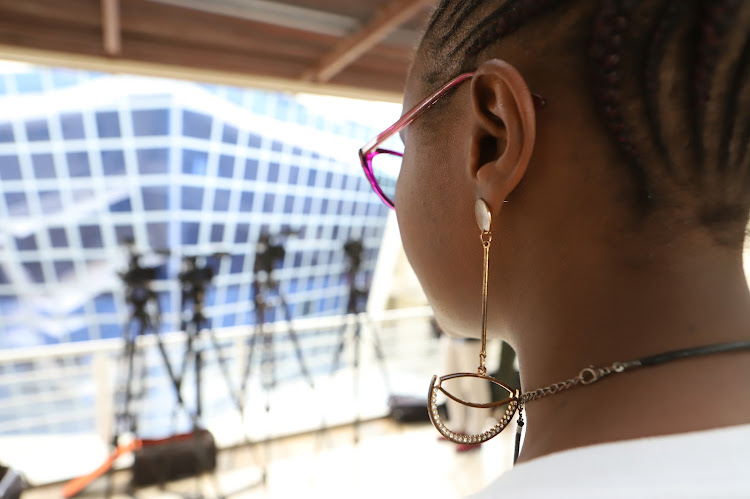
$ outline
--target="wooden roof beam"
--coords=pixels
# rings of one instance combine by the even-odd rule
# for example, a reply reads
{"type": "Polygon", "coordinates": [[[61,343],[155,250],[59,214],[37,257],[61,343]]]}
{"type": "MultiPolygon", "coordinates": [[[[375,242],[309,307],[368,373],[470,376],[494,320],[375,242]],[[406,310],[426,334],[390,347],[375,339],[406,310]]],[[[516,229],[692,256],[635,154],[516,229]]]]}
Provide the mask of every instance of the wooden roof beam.
{"type": "Polygon", "coordinates": [[[302,79],[306,81],[327,82],[346,67],[386,37],[390,33],[419,12],[425,5],[430,4],[430,0],[392,0],[380,9],[371,21],[349,36],[341,40],[330,53],[323,57],[317,66],[303,73],[302,79]]]}
{"type": "Polygon", "coordinates": [[[122,45],[121,22],[119,0],[101,0],[102,22],[102,33],[104,50],[107,55],[115,57],[120,55],[122,50],[122,45]]]}

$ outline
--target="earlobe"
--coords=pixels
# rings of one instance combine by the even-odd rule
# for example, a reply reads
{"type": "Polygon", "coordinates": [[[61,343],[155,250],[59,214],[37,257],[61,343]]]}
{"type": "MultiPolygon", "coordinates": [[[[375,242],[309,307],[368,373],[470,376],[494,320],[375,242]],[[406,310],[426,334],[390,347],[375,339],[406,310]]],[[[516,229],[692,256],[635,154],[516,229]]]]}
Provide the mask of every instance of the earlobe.
{"type": "Polygon", "coordinates": [[[533,99],[527,85],[518,71],[508,63],[497,59],[485,61],[478,69],[471,83],[471,95],[473,114],[473,122],[469,163],[470,174],[475,181],[477,196],[487,201],[492,210],[499,210],[503,202],[519,183],[525,174],[534,148],[536,127],[533,99]]]}

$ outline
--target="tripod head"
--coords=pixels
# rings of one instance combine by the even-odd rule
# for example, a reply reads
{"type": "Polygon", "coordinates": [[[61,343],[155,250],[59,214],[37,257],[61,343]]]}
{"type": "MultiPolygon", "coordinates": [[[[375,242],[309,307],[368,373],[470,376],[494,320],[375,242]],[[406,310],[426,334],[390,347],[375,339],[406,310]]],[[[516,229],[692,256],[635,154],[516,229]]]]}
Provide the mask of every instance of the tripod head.
{"type": "Polygon", "coordinates": [[[133,241],[125,241],[129,255],[128,267],[126,271],[117,273],[126,287],[126,301],[134,307],[136,314],[143,313],[147,304],[156,297],[151,288],[151,281],[156,279],[158,271],[158,267],[146,267],[141,264],[142,253],[137,252],[133,241]]]}
{"type": "Polygon", "coordinates": [[[180,283],[183,291],[183,297],[191,299],[196,304],[202,303],[206,289],[216,274],[214,268],[209,265],[207,259],[210,258],[220,258],[230,255],[224,252],[217,252],[212,254],[203,256],[193,255],[183,256],[183,268],[178,277],[180,283]]]}
{"type": "Polygon", "coordinates": [[[300,230],[284,229],[276,234],[272,235],[266,232],[260,234],[256,247],[256,255],[254,267],[254,273],[257,274],[261,272],[265,272],[270,280],[270,276],[273,270],[283,262],[286,252],[284,245],[285,240],[290,237],[300,235],[300,230]]]}
{"type": "Polygon", "coordinates": [[[344,245],[344,251],[347,257],[349,264],[348,271],[353,274],[355,274],[360,270],[361,266],[364,248],[362,241],[357,239],[349,239],[344,245]]]}

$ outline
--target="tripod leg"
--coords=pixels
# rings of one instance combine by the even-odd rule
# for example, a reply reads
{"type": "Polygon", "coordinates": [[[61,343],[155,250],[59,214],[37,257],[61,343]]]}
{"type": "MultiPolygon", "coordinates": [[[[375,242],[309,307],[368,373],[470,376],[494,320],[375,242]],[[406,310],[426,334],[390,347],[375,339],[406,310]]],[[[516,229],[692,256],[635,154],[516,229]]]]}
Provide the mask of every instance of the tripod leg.
{"type": "Polygon", "coordinates": [[[340,328],[337,335],[338,337],[338,343],[335,349],[334,354],[333,360],[331,366],[331,375],[333,376],[338,369],[340,364],[341,357],[345,348],[346,338],[346,331],[350,324],[350,315],[346,314],[348,315],[344,319],[344,324],[340,328]]]}
{"type": "Polygon", "coordinates": [[[360,436],[360,417],[359,395],[361,344],[361,322],[357,320],[354,333],[353,371],[353,394],[355,409],[354,432],[354,442],[358,444],[360,436]]]}
{"type": "MultiPolygon", "coordinates": [[[[390,396],[392,393],[392,386],[388,375],[385,356],[376,326],[369,316],[366,316],[367,325],[371,335],[376,358],[380,366],[387,394],[390,396]]],[[[358,316],[358,322],[362,322],[358,316]]]]}
{"type": "Polygon", "coordinates": [[[224,356],[223,349],[218,341],[214,330],[210,326],[206,328],[211,344],[216,356],[219,367],[226,384],[229,395],[232,400],[235,404],[243,420],[244,420],[244,407],[240,397],[232,382],[231,375],[227,361],[224,356]]]}
{"type": "MultiPolygon", "coordinates": [[[[157,346],[163,361],[163,363],[174,390],[179,407],[185,412],[195,427],[199,426],[199,421],[197,415],[192,413],[187,406],[182,395],[181,384],[181,380],[176,376],[163,341],[158,328],[152,326],[152,330],[155,336],[157,346]]],[[[183,364],[187,364],[187,360],[183,364]]]]}
{"type": "Polygon", "coordinates": [[[259,325],[258,318],[259,314],[256,307],[256,324],[251,338],[249,339],[248,352],[245,359],[246,363],[244,367],[240,389],[240,403],[242,404],[244,412],[244,405],[247,400],[247,394],[249,386],[249,380],[252,369],[252,364],[257,340],[262,332],[262,329],[259,325]]]}
{"type": "Polygon", "coordinates": [[[296,333],[292,327],[291,315],[288,304],[282,294],[279,293],[279,297],[288,327],[288,333],[293,343],[300,368],[303,375],[307,380],[311,388],[314,388],[313,380],[305,364],[299,341],[296,333]]]}
{"type": "MultiPolygon", "coordinates": [[[[135,318],[132,314],[127,324],[123,329],[123,334],[125,342],[121,359],[121,368],[125,367],[126,375],[124,399],[121,408],[116,410],[114,430],[111,443],[113,452],[117,452],[123,424],[128,424],[128,428],[132,431],[134,424],[134,420],[130,410],[133,388],[133,378],[135,367],[135,340],[132,331],[132,329],[135,318]]],[[[114,486],[113,468],[111,466],[107,471],[107,479],[104,497],[108,499],[112,497],[114,486]]]]}

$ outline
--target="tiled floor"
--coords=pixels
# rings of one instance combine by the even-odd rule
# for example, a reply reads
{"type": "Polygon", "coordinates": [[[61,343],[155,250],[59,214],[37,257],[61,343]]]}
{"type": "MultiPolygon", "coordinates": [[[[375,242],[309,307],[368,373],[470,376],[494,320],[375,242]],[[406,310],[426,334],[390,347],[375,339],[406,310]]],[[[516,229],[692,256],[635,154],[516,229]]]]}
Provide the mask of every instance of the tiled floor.
{"type": "MultiPolygon", "coordinates": [[[[169,485],[168,491],[151,488],[138,491],[135,496],[144,499],[194,496],[198,492],[205,498],[231,497],[247,499],[308,498],[377,498],[426,497],[434,499],[463,497],[482,488],[510,466],[512,458],[513,429],[509,428],[499,436],[483,445],[476,451],[457,453],[453,444],[437,441],[437,432],[428,424],[400,424],[388,419],[381,419],[361,425],[359,443],[354,443],[354,429],[350,426],[272,441],[266,448],[262,445],[222,452],[219,457],[219,471],[215,481],[207,478],[201,480],[191,479],[169,485]],[[268,457],[265,484],[261,484],[264,456],[268,457]],[[235,494],[231,492],[253,484],[258,485],[235,494]]],[[[59,486],[30,490],[24,493],[23,499],[44,499],[61,497],[59,486]]],[[[105,480],[99,479],[80,498],[99,498],[104,496],[105,480]]],[[[124,486],[128,479],[126,471],[115,476],[118,492],[113,499],[132,497],[124,493],[124,486]]]]}

